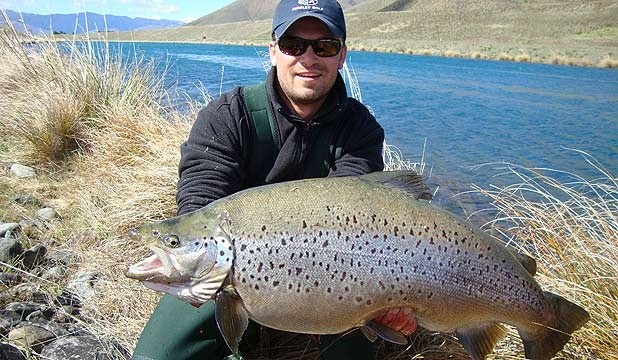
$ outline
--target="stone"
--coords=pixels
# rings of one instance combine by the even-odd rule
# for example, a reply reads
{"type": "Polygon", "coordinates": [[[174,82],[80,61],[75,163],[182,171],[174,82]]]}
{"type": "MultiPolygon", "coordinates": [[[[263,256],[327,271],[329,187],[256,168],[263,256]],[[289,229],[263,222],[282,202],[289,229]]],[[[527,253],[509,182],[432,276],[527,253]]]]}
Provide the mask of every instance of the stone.
{"type": "Polygon", "coordinates": [[[8,304],[5,308],[6,311],[11,311],[17,314],[23,320],[25,320],[27,316],[36,311],[40,311],[45,310],[45,306],[41,304],[30,303],[26,302],[15,302],[8,304]]]}
{"type": "Polygon", "coordinates": [[[55,265],[57,266],[53,266],[48,269],[44,270],[43,274],[41,276],[42,279],[47,280],[54,281],[54,280],[62,278],[67,271],[66,266],[62,265],[55,265]]]}
{"type": "Polygon", "coordinates": [[[6,233],[9,232],[13,232],[19,229],[20,227],[19,223],[0,223],[0,237],[5,236],[6,233]]]}
{"type": "Polygon", "coordinates": [[[2,262],[9,263],[22,254],[24,250],[22,244],[19,240],[11,238],[0,239],[0,261],[2,262]]]}
{"type": "Polygon", "coordinates": [[[106,341],[90,336],[73,336],[61,338],[55,340],[44,348],[41,354],[42,358],[49,360],[91,360],[89,359],[106,360],[129,358],[125,351],[123,351],[114,345],[106,341]]]}
{"type": "Polygon", "coordinates": [[[13,286],[23,282],[23,278],[24,277],[19,274],[8,273],[4,272],[0,272],[0,284],[2,284],[6,286],[13,286]]]}
{"type": "Polygon", "coordinates": [[[0,336],[4,337],[9,331],[12,328],[20,323],[22,319],[18,314],[12,311],[2,310],[0,312],[0,336]]]}
{"type": "Polygon", "coordinates": [[[18,327],[11,330],[8,335],[8,343],[27,349],[31,349],[37,352],[41,352],[43,346],[51,340],[55,338],[54,334],[42,327],[37,325],[27,325],[18,327]]]}
{"type": "Polygon", "coordinates": [[[54,264],[59,265],[69,265],[76,262],[76,259],[78,259],[78,255],[72,251],[64,250],[53,250],[55,251],[50,251],[47,257],[47,260],[54,264]]]}
{"type": "Polygon", "coordinates": [[[23,205],[30,205],[39,206],[42,204],[40,200],[35,197],[31,195],[18,195],[12,197],[11,200],[12,201],[18,204],[23,205]]]}
{"type": "Polygon", "coordinates": [[[50,207],[46,207],[38,210],[36,214],[36,218],[45,221],[50,221],[58,217],[59,217],[59,215],[56,211],[56,210],[50,207]]]}
{"type": "Polygon", "coordinates": [[[70,281],[66,288],[69,291],[76,295],[81,299],[85,300],[90,298],[96,295],[94,287],[96,282],[101,276],[101,272],[88,271],[90,272],[83,272],[78,274],[77,277],[70,281]]]}
{"type": "Polygon", "coordinates": [[[15,164],[11,165],[10,172],[13,175],[19,178],[28,178],[36,176],[36,173],[34,169],[30,167],[23,165],[15,163],[15,164]]]}
{"type": "Polygon", "coordinates": [[[0,343],[0,359],[5,360],[26,360],[26,358],[24,354],[16,347],[12,345],[5,343],[0,343]]]}
{"type": "Polygon", "coordinates": [[[26,269],[31,269],[40,264],[45,260],[45,256],[47,252],[46,247],[40,244],[37,244],[23,253],[22,260],[23,264],[26,269]]]}

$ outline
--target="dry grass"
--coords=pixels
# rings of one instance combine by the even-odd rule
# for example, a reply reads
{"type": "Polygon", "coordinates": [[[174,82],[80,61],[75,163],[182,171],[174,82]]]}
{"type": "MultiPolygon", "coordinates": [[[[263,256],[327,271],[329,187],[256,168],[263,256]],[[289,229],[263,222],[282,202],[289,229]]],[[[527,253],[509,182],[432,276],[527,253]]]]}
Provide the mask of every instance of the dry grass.
{"type": "Polygon", "coordinates": [[[590,165],[591,169],[598,171],[599,177],[593,178],[551,169],[533,169],[504,163],[502,179],[510,185],[492,189],[477,189],[478,192],[488,197],[495,213],[495,220],[486,224],[487,230],[499,234],[508,239],[511,245],[537,259],[539,272],[537,279],[544,289],[560,294],[580,304],[591,313],[591,321],[575,334],[570,344],[565,348],[564,355],[576,359],[618,359],[618,347],[615,342],[618,331],[618,178],[587,154],[580,152],[590,165]]]}
{"type": "MultiPolygon", "coordinates": [[[[34,209],[20,207],[8,200],[15,193],[31,194],[56,208],[64,218],[51,224],[47,232],[31,237],[31,241],[44,241],[51,249],[69,249],[80,257],[68,275],[85,270],[101,272],[96,295],[84,302],[84,324],[98,334],[114,338],[128,349],[132,348],[159,295],[122,276],[124,268],[147,253],[142,244],[128,241],[124,235],[129,227],[173,215],[179,144],[185,139],[198,104],[184,114],[162,106],[167,96],[151,66],[136,59],[128,64],[97,51],[89,43],[71,44],[63,51],[57,43],[43,43],[35,49],[22,46],[16,38],[5,32],[0,38],[0,116],[3,120],[0,129],[0,206],[0,221],[14,221],[29,216],[34,209]],[[37,166],[40,174],[36,179],[20,182],[8,176],[7,165],[16,160],[37,166]],[[40,138],[49,145],[39,147],[40,138]]],[[[497,220],[488,225],[492,231],[499,231],[539,260],[539,280],[546,289],[562,294],[586,307],[593,316],[592,322],[576,335],[563,354],[565,359],[614,359],[618,354],[615,347],[618,318],[616,276],[618,272],[616,178],[606,171],[600,180],[583,180],[563,184],[539,171],[511,166],[508,170],[520,180],[502,189],[480,190],[490,198],[499,214],[497,220]]],[[[381,354],[386,359],[466,359],[460,345],[451,336],[419,332],[408,349],[382,343],[381,354]]],[[[308,336],[275,334],[268,338],[257,358],[316,358],[315,342],[308,336]]],[[[495,358],[514,359],[521,356],[521,344],[517,336],[511,335],[496,349],[495,358]]],[[[386,154],[403,166],[409,166],[394,149],[386,154]]],[[[54,284],[58,290],[65,284],[54,284]]]]}

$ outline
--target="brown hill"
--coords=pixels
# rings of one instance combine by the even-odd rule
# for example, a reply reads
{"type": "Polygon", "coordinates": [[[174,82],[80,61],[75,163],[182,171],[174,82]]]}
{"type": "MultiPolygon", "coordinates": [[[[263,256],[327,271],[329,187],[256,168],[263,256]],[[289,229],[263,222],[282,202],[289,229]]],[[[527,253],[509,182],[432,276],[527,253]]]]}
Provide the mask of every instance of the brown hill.
{"type": "MultiPolygon", "coordinates": [[[[198,26],[220,24],[247,21],[251,21],[268,19],[272,19],[278,0],[237,0],[229,5],[187,24],[189,26],[198,26]]],[[[341,0],[340,3],[344,9],[347,9],[368,2],[373,2],[377,0],[341,0]]],[[[395,2],[391,0],[390,2],[395,2]]]]}
{"type": "MultiPolygon", "coordinates": [[[[342,4],[344,8],[348,30],[348,47],[354,50],[387,51],[414,54],[442,55],[509,60],[588,65],[618,66],[618,7],[615,0],[464,0],[343,0],[342,4]]],[[[270,39],[271,18],[277,1],[239,0],[218,11],[177,29],[135,32],[128,34],[117,34],[118,40],[196,42],[266,45],[270,39]]]]}

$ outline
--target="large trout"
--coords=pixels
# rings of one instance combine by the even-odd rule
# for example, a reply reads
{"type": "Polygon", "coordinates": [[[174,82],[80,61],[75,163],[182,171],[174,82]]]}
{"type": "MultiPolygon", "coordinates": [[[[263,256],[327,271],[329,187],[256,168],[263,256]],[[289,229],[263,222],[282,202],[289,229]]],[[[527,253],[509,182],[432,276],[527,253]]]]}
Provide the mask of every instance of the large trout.
{"type": "Polygon", "coordinates": [[[229,347],[235,354],[249,319],[274,329],[311,334],[333,334],[359,327],[371,341],[379,337],[398,343],[406,343],[404,336],[371,320],[390,308],[411,308],[421,327],[434,331],[455,333],[473,359],[484,359],[506,332],[501,323],[514,325],[522,338],[527,359],[548,359],[562,348],[573,333],[590,318],[585,310],[559,296],[542,290],[533,277],[536,265],[533,259],[507,249],[503,244],[450,213],[427,202],[430,195],[420,176],[404,171],[375,173],[356,177],[310,179],[264,186],[242,191],[214,202],[200,210],[156,223],[144,225],[130,232],[134,238],[151,240],[154,255],[130,267],[126,276],[143,281],[147,287],[168,293],[194,304],[215,300],[218,325],[229,347]]]}

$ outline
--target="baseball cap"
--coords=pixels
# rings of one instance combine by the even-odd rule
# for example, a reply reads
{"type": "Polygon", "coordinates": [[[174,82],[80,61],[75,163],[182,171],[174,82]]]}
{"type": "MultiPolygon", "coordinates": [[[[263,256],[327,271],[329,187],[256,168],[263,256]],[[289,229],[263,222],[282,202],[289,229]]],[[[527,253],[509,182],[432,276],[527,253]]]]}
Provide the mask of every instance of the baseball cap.
{"type": "Polygon", "coordinates": [[[345,40],[346,36],[346,27],[343,12],[339,3],[334,0],[281,0],[277,7],[273,19],[272,34],[275,39],[279,39],[294,22],[304,17],[313,17],[321,20],[335,37],[345,40]]]}

